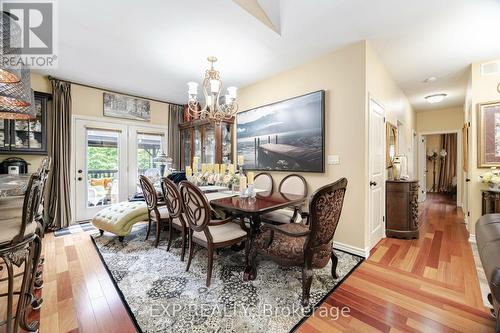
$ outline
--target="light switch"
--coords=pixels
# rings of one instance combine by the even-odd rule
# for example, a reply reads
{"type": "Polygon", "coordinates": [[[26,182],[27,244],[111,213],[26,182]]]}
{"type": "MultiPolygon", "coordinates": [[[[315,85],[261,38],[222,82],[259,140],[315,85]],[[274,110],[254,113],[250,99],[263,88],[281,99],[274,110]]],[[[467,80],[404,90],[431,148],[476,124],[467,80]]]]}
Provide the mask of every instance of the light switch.
{"type": "Polygon", "coordinates": [[[327,157],[327,161],[328,165],[336,165],[340,164],[340,162],[339,155],[328,155],[327,157]]]}

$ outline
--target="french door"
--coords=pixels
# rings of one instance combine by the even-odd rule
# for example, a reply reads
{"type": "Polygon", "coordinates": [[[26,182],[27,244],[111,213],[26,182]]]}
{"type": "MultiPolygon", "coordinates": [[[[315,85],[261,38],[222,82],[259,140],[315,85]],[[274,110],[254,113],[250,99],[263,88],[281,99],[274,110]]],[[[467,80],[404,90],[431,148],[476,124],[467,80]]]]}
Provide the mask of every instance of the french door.
{"type": "Polygon", "coordinates": [[[76,119],[74,131],[74,165],[75,169],[74,194],[75,220],[80,221],[89,220],[100,210],[112,204],[127,200],[131,194],[138,192],[138,177],[148,169],[159,168],[154,158],[166,148],[166,129],[154,127],[129,125],[112,122],[107,122],[82,119],[76,119]]]}

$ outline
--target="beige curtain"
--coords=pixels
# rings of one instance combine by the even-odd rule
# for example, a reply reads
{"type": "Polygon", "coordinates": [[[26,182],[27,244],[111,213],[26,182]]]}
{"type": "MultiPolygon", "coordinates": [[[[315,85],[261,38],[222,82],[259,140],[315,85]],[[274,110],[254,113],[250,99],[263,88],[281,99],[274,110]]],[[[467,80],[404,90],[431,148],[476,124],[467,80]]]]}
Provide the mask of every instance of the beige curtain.
{"type": "Polygon", "coordinates": [[[176,169],[180,169],[180,136],[178,124],[179,125],[182,119],[183,107],[175,104],[169,104],[169,115],[168,138],[168,156],[173,159],[172,167],[176,169]]]}
{"type": "Polygon", "coordinates": [[[48,180],[49,194],[48,215],[51,229],[58,229],[66,227],[70,224],[71,220],[70,199],[70,168],[71,146],[71,121],[72,117],[71,104],[71,87],[70,83],[61,81],[51,78],[53,97],[53,101],[51,134],[52,138],[49,151],[49,154],[52,160],[52,166],[48,180]]]}
{"type": "Polygon", "coordinates": [[[457,172],[456,168],[457,154],[457,137],[456,133],[451,134],[442,134],[442,147],[447,153],[445,157],[440,166],[439,182],[438,185],[439,192],[453,192],[456,187],[456,178],[457,172]]]}

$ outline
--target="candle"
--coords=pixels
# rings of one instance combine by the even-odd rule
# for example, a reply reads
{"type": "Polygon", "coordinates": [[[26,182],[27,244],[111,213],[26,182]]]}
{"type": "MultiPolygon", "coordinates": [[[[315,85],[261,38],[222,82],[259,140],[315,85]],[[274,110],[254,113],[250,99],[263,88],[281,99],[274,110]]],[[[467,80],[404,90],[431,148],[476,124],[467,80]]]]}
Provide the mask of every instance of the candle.
{"type": "Polygon", "coordinates": [[[236,87],[228,87],[227,90],[228,94],[232,99],[236,99],[237,95],[237,92],[238,88],[236,87]]]}
{"type": "Polygon", "coordinates": [[[220,89],[220,81],[216,80],[210,80],[210,89],[212,93],[218,93],[220,89]]]}
{"type": "Polygon", "coordinates": [[[199,172],[198,171],[198,164],[197,162],[193,162],[192,169],[194,172],[195,173],[199,172]]]}
{"type": "Polygon", "coordinates": [[[220,172],[223,176],[226,172],[226,164],[221,164],[220,167],[220,172]]]}
{"type": "Polygon", "coordinates": [[[240,191],[244,191],[246,189],[247,185],[247,178],[245,176],[241,176],[240,179],[240,191]]]}
{"type": "Polygon", "coordinates": [[[214,164],[210,163],[207,165],[207,170],[209,173],[213,173],[214,168],[214,164]]]}
{"type": "Polygon", "coordinates": [[[229,164],[229,173],[232,175],[236,174],[235,173],[235,168],[234,164],[229,164]]]}
{"type": "Polygon", "coordinates": [[[249,185],[253,185],[254,181],[254,172],[250,171],[248,172],[247,173],[248,183],[249,185]]]}
{"type": "Polygon", "coordinates": [[[207,170],[207,165],[204,163],[202,163],[201,166],[201,173],[204,174],[207,170]]]}
{"type": "Polygon", "coordinates": [[[238,155],[238,165],[242,166],[244,163],[244,155],[238,155]]]}
{"type": "Polygon", "coordinates": [[[192,175],[192,168],[190,166],[186,166],[185,171],[187,177],[193,176],[192,175]]]}
{"type": "Polygon", "coordinates": [[[219,174],[220,172],[220,164],[214,164],[214,173],[219,174]]]}
{"type": "Polygon", "coordinates": [[[197,95],[198,85],[198,83],[194,82],[188,82],[188,94],[193,95],[197,95]]]}
{"type": "Polygon", "coordinates": [[[193,158],[193,163],[194,163],[198,164],[199,162],[199,157],[195,156],[193,158]]]}

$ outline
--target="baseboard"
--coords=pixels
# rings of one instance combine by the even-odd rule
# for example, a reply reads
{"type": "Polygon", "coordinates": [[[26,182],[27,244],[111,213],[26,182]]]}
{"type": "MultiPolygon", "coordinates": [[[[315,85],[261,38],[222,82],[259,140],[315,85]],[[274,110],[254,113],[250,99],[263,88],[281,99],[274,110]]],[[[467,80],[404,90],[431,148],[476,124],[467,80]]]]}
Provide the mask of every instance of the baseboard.
{"type": "Polygon", "coordinates": [[[369,248],[364,249],[357,247],[356,247],[335,241],[333,243],[333,247],[343,251],[351,253],[368,259],[370,252],[369,248]]]}
{"type": "Polygon", "coordinates": [[[476,243],[476,240],[475,235],[471,234],[470,233],[468,241],[471,243],[476,243]]]}

